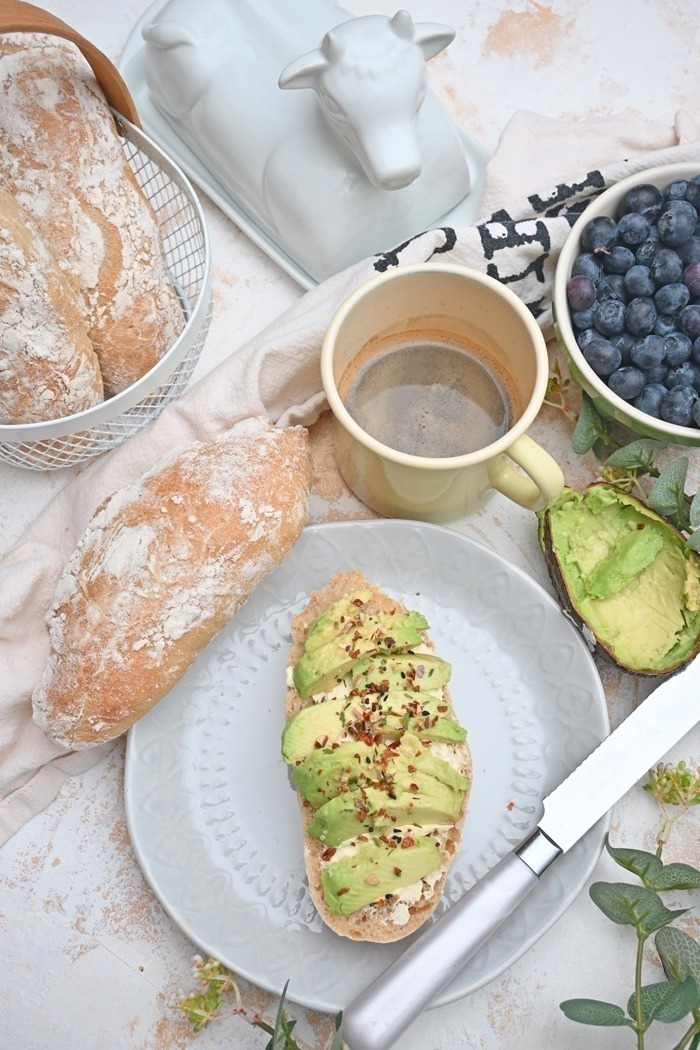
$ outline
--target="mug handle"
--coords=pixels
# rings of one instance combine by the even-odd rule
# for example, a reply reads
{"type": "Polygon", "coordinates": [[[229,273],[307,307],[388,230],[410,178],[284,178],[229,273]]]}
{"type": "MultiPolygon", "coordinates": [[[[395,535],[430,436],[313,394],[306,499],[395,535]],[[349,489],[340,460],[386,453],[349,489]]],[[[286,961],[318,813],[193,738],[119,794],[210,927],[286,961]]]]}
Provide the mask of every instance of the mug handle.
{"type": "Polygon", "coordinates": [[[552,456],[525,433],[510,446],[506,454],[498,456],[495,460],[488,464],[489,479],[492,487],[521,506],[529,510],[538,511],[544,509],[560,495],[564,486],[564,477],[561,469],[552,456]],[[516,462],[526,473],[528,477],[519,474],[507,462],[506,455],[516,462]]]}

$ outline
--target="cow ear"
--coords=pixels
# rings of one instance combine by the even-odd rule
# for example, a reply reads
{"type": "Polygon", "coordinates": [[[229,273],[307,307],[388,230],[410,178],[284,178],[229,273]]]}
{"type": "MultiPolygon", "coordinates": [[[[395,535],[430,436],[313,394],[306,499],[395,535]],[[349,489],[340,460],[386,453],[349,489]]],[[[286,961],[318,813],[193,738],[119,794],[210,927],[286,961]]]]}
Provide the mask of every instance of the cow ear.
{"type": "Polygon", "coordinates": [[[162,49],[170,49],[182,44],[195,45],[196,41],[188,28],[175,21],[169,22],[159,22],[155,21],[144,26],[142,30],[142,36],[151,46],[162,49]]]}
{"type": "Polygon", "coordinates": [[[446,25],[435,23],[415,23],[415,41],[420,47],[426,61],[438,54],[452,42],[455,36],[455,30],[446,25]]]}
{"type": "Polygon", "coordinates": [[[320,49],[315,49],[291,61],[282,71],[278,79],[279,88],[314,88],[316,84],[316,78],[328,65],[328,60],[320,49]]]}

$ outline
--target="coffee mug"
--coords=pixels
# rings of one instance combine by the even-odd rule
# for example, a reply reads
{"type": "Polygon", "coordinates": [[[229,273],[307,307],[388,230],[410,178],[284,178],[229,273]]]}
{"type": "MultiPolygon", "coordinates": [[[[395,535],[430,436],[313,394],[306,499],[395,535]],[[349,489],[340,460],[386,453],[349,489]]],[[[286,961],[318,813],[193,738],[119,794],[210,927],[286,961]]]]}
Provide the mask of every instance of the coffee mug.
{"type": "Polygon", "coordinates": [[[457,519],[481,507],[495,490],[533,512],[544,508],[559,496],[565,482],[558,463],[526,433],[544,401],[549,372],[546,343],[529,309],[506,287],[488,276],[456,264],[428,263],[403,266],[374,277],[361,285],[339,306],[326,332],[321,353],[321,379],[334,419],[335,454],[339,470],[352,491],[367,505],[383,515],[437,522],[457,519]]]}

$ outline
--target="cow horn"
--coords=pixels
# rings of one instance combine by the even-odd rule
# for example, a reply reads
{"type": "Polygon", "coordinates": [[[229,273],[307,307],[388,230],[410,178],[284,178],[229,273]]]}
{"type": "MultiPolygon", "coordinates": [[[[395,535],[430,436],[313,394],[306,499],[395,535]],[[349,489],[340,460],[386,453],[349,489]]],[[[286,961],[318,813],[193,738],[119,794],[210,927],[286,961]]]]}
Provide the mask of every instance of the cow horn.
{"type": "Polygon", "coordinates": [[[341,58],[346,49],[347,43],[334,28],[326,33],[321,45],[321,49],[329,62],[333,62],[341,58]]]}
{"type": "Polygon", "coordinates": [[[407,40],[413,40],[415,31],[413,21],[409,12],[401,8],[391,19],[391,25],[396,35],[401,38],[407,40]]]}
{"type": "Polygon", "coordinates": [[[455,36],[455,29],[443,24],[426,22],[414,24],[415,40],[422,50],[426,61],[438,54],[450,44],[455,36]]]}

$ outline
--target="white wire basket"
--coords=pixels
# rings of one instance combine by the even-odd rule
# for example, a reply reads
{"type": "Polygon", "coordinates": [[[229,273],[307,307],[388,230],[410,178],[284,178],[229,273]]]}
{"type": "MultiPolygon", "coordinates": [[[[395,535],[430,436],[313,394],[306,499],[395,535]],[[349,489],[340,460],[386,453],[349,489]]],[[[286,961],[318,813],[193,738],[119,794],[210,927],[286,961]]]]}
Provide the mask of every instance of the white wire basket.
{"type": "Polygon", "coordinates": [[[112,449],[155,419],[166,405],[182,394],[191,377],[202,350],[211,321],[212,305],[210,251],[203,211],[189,180],[146,134],[113,109],[126,158],[157,217],[168,270],[186,319],[185,326],[177,339],[155,366],[132,386],[94,407],[61,419],[20,425],[0,425],[0,459],[18,467],[42,471],[72,466],[112,449]]]}

